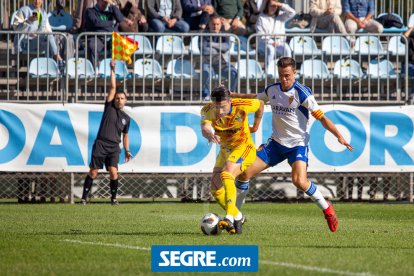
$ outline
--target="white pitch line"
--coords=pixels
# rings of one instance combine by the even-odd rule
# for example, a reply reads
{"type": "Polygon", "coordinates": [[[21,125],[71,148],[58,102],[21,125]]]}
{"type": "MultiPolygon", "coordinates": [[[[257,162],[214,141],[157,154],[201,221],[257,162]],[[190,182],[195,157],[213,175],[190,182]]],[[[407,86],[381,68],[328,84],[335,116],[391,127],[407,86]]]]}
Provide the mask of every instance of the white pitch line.
{"type": "MultiPolygon", "coordinates": [[[[353,276],[374,276],[373,274],[365,272],[360,273],[354,272],[335,270],[327,268],[318,267],[302,265],[298,264],[281,262],[276,262],[264,260],[263,261],[259,261],[259,263],[270,265],[286,267],[297,269],[326,273],[342,275],[353,276]]],[[[77,240],[73,240],[65,239],[63,242],[83,244],[92,245],[104,246],[111,247],[129,249],[138,250],[151,251],[151,248],[119,244],[114,244],[98,242],[90,242],[77,240]]]]}
{"type": "Polygon", "coordinates": [[[324,273],[328,273],[341,275],[356,276],[373,276],[373,274],[366,272],[359,272],[361,273],[355,272],[343,271],[339,270],[335,270],[327,268],[317,267],[313,266],[309,266],[291,263],[279,262],[268,261],[264,260],[265,261],[259,261],[259,263],[261,263],[271,265],[287,267],[292,268],[319,272],[324,273]]]}
{"type": "Polygon", "coordinates": [[[76,243],[80,244],[97,245],[111,247],[121,248],[139,250],[143,250],[148,251],[152,250],[150,248],[134,246],[130,245],[116,244],[105,243],[99,242],[88,242],[84,241],[74,240],[64,239],[66,240],[62,240],[63,242],[76,243]]]}

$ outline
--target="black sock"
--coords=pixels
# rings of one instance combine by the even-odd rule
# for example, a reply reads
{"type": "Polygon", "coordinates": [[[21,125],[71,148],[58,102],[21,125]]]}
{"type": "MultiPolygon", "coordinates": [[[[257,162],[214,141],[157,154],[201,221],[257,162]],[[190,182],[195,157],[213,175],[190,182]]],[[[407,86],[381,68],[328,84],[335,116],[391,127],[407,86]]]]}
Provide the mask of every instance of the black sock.
{"type": "Polygon", "coordinates": [[[111,196],[111,200],[115,200],[117,195],[118,183],[118,179],[114,179],[116,180],[110,180],[110,184],[111,196]]]}
{"type": "Polygon", "coordinates": [[[82,199],[86,200],[89,192],[91,189],[93,182],[93,180],[88,174],[85,179],[84,184],[83,190],[82,199]]]}

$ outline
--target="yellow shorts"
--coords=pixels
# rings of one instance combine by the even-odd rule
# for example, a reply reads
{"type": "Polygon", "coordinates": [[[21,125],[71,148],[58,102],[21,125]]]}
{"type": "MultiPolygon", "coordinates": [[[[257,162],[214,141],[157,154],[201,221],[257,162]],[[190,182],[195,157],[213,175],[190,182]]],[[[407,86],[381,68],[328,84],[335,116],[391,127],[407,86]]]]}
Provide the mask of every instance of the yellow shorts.
{"type": "Polygon", "coordinates": [[[246,144],[235,148],[231,148],[221,147],[218,155],[216,160],[215,167],[222,168],[227,161],[232,162],[237,164],[241,164],[241,170],[242,172],[255,161],[256,157],[256,149],[254,144],[246,144]]]}

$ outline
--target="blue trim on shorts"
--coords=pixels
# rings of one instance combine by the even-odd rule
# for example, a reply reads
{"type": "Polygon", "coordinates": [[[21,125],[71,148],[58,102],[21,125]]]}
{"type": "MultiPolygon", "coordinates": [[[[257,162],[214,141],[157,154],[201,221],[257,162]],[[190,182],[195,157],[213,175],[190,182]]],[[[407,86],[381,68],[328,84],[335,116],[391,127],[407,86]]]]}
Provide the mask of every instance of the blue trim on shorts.
{"type": "Polygon", "coordinates": [[[271,167],[272,167],[287,159],[290,166],[297,160],[304,161],[307,165],[308,161],[308,146],[298,146],[291,148],[286,147],[280,144],[271,138],[270,138],[266,144],[262,144],[257,151],[257,157],[258,157],[271,167]]]}

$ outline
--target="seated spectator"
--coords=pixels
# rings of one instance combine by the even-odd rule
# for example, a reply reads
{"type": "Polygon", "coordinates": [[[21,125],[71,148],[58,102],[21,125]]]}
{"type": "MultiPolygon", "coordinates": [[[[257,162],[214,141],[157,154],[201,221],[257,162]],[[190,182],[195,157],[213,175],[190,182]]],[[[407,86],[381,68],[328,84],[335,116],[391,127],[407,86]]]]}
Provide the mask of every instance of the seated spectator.
{"type": "Polygon", "coordinates": [[[362,29],[368,32],[377,33],[383,33],[383,26],[372,18],[375,12],[374,0],[343,0],[343,12],[346,16],[345,25],[346,31],[350,34],[354,34],[358,29],[362,29]]]}
{"type": "MultiPolygon", "coordinates": [[[[403,74],[408,73],[408,75],[411,79],[409,86],[410,86],[410,98],[411,104],[414,104],[414,26],[412,26],[402,35],[406,38],[408,45],[408,72],[406,72],[406,66],[403,62],[402,67],[402,72],[403,74]]],[[[405,39],[401,38],[401,42],[405,43],[405,39]]]]}
{"type": "Polygon", "coordinates": [[[244,15],[246,19],[246,25],[248,34],[249,33],[254,33],[256,30],[256,20],[257,22],[259,16],[263,11],[265,9],[267,0],[247,0],[244,4],[244,15]]]}
{"type": "MultiPolygon", "coordinates": [[[[63,22],[67,24],[65,30],[57,30],[61,32],[66,32],[72,28],[73,24],[73,19],[71,15],[65,11],[65,0],[60,0],[56,2],[56,5],[51,12],[51,15],[48,19],[52,29],[54,27],[53,23],[60,25],[62,23],[61,19],[64,18],[63,22]]],[[[67,32],[64,36],[60,35],[55,37],[58,47],[61,51],[60,52],[61,56],[66,55],[67,58],[73,58],[75,51],[75,44],[73,35],[68,33],[67,32]],[[67,48],[65,47],[67,43],[67,48]],[[67,51],[65,54],[65,49],[67,51]]]]}
{"type": "Polygon", "coordinates": [[[180,32],[185,33],[189,31],[190,27],[185,21],[181,19],[182,15],[182,9],[181,5],[180,0],[147,0],[147,9],[150,28],[155,32],[164,33],[166,30],[174,32],[180,32]]]}
{"type": "MultiPolygon", "coordinates": [[[[87,8],[85,16],[85,32],[109,32],[118,31],[117,25],[114,23],[119,23],[125,21],[128,25],[132,25],[134,23],[132,21],[124,17],[116,5],[111,5],[111,0],[97,0],[97,4],[92,8],[87,8]]],[[[111,36],[101,36],[89,35],[87,39],[87,43],[88,57],[96,68],[98,65],[98,53],[106,48],[107,52],[106,54],[110,54],[112,45],[111,40],[111,36]]]]}
{"type": "MultiPolygon", "coordinates": [[[[259,17],[256,24],[256,32],[259,34],[266,34],[270,35],[281,34],[285,34],[285,23],[289,20],[294,17],[297,12],[287,4],[280,3],[276,0],[269,0],[263,12],[259,17]]],[[[273,36],[261,36],[259,39],[259,45],[258,49],[260,54],[265,54],[267,65],[275,58],[275,53],[281,56],[291,57],[292,55],[290,47],[286,43],[286,36],[281,36],[277,37],[273,36]]]]}
{"type": "Polygon", "coordinates": [[[73,25],[71,30],[69,32],[73,34],[78,33],[83,30],[84,30],[84,21],[85,13],[88,8],[93,8],[96,3],[96,0],[78,0],[77,3],[77,7],[75,12],[73,16],[73,25]]]}
{"type": "Polygon", "coordinates": [[[236,90],[238,72],[234,66],[230,64],[224,55],[229,49],[229,36],[212,36],[222,32],[222,18],[217,15],[210,16],[208,32],[214,35],[208,36],[200,36],[199,46],[200,44],[203,59],[202,64],[202,96],[204,100],[209,100],[210,90],[210,82],[211,76],[215,76],[221,70],[221,78],[228,78],[230,73],[229,87],[232,92],[236,90]]]}
{"type": "Polygon", "coordinates": [[[315,32],[316,28],[325,30],[328,33],[336,33],[347,34],[344,24],[340,17],[342,10],[342,8],[340,0],[310,0],[310,13],[312,17],[310,28],[310,32],[315,32]]]}
{"type": "Polygon", "coordinates": [[[211,0],[182,0],[183,15],[183,19],[189,24],[191,30],[204,30],[209,22],[209,18],[214,12],[214,8],[211,3],[211,0]]]}
{"type": "Polygon", "coordinates": [[[213,5],[215,9],[217,14],[222,18],[224,29],[226,31],[231,31],[236,34],[240,35],[244,35],[246,32],[246,27],[241,21],[243,17],[244,13],[243,7],[240,0],[213,0],[213,5]]]}
{"type": "Polygon", "coordinates": [[[42,8],[43,0],[33,0],[33,4],[21,7],[17,12],[13,24],[13,28],[15,31],[34,32],[40,32],[45,33],[45,35],[40,35],[38,36],[33,34],[29,35],[24,34],[22,35],[16,35],[14,39],[14,46],[17,51],[35,51],[41,49],[49,49],[48,55],[52,55],[57,61],[59,66],[62,67],[64,62],[58,50],[55,38],[51,33],[52,33],[51,27],[48,20],[48,13],[42,8]]]}
{"type": "Polygon", "coordinates": [[[121,32],[148,32],[148,23],[145,16],[145,12],[143,8],[140,0],[113,0],[114,4],[117,4],[122,13],[125,17],[129,19],[133,22],[132,26],[127,25],[125,21],[121,22],[119,28],[121,32]]]}

